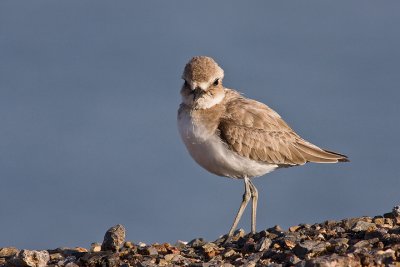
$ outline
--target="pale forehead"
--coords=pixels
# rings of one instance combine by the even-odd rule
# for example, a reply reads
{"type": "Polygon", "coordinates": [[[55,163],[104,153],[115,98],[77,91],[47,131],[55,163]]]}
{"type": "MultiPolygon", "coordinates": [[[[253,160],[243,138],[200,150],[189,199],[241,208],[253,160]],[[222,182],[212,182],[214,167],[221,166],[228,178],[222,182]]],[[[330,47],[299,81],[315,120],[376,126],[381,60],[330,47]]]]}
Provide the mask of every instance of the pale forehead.
{"type": "Polygon", "coordinates": [[[182,77],[186,80],[201,82],[207,82],[213,78],[223,78],[224,72],[212,58],[203,56],[199,56],[197,57],[193,57],[186,65],[182,77]]]}

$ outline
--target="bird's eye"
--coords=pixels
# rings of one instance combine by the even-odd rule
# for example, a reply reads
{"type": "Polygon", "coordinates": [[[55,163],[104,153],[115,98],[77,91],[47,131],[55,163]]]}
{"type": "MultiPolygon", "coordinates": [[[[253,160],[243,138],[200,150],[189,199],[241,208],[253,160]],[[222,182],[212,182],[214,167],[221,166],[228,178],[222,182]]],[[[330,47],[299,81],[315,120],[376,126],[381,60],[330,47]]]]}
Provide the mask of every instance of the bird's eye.
{"type": "Polygon", "coordinates": [[[184,85],[185,87],[188,86],[188,83],[185,79],[184,81],[184,85]]]}
{"type": "Polygon", "coordinates": [[[215,86],[219,84],[219,79],[216,79],[213,84],[215,86]]]}

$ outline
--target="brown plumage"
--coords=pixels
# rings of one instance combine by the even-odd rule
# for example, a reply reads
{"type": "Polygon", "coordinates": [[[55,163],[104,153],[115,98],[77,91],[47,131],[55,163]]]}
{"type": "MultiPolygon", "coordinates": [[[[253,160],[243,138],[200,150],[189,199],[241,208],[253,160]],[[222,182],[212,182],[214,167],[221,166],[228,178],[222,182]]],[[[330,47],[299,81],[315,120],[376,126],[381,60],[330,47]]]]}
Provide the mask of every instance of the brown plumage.
{"type": "Polygon", "coordinates": [[[232,95],[226,103],[226,110],[220,121],[218,128],[221,139],[233,150],[240,155],[254,160],[274,164],[285,166],[302,165],[307,162],[324,163],[332,163],[349,161],[347,156],[327,150],[322,149],[308,142],[295,133],[278,114],[266,105],[251,99],[244,98],[232,90],[227,93],[232,95]]]}

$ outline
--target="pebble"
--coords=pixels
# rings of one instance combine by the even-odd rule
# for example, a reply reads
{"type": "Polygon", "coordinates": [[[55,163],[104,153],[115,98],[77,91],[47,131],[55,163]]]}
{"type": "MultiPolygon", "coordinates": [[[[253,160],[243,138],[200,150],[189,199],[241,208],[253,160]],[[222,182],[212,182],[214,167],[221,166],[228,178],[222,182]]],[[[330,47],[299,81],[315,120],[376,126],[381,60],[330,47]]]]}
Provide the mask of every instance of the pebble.
{"type": "Polygon", "coordinates": [[[295,232],[302,226],[297,225],[295,226],[293,226],[289,227],[289,231],[291,232],[295,232]]]}
{"type": "Polygon", "coordinates": [[[54,253],[49,255],[50,257],[50,261],[56,261],[58,262],[64,260],[64,256],[60,253],[54,253]]]}
{"type": "Polygon", "coordinates": [[[398,217],[396,216],[400,216],[400,205],[396,205],[398,206],[394,206],[392,210],[392,212],[394,215],[394,216],[398,217]]]}
{"type": "Polygon", "coordinates": [[[373,223],[368,222],[364,221],[359,221],[355,223],[355,225],[350,229],[355,232],[366,231],[373,231],[377,229],[376,225],[373,223]]]}
{"type": "Polygon", "coordinates": [[[367,240],[362,240],[353,245],[354,248],[360,248],[365,247],[371,245],[371,243],[367,240]]]}
{"type": "Polygon", "coordinates": [[[223,257],[228,258],[236,254],[236,251],[234,249],[230,248],[228,249],[223,253],[223,257]]]}
{"type": "Polygon", "coordinates": [[[90,251],[93,252],[97,252],[101,251],[101,244],[97,243],[92,243],[91,246],[90,251]]]}
{"type": "Polygon", "coordinates": [[[213,258],[218,252],[218,246],[216,244],[212,243],[206,243],[201,247],[206,258],[209,259],[213,258]]]}
{"type": "Polygon", "coordinates": [[[206,242],[205,241],[203,238],[197,238],[192,240],[188,243],[188,247],[189,246],[196,248],[203,246],[206,242]]]}
{"type": "Polygon", "coordinates": [[[144,248],[144,255],[153,256],[157,256],[158,254],[158,252],[156,248],[152,246],[144,248]]]}
{"type": "Polygon", "coordinates": [[[42,267],[47,266],[48,261],[49,263],[50,257],[49,252],[44,250],[43,251],[29,250],[22,250],[10,260],[12,264],[16,266],[16,267],[23,266],[38,267],[42,267]]]}
{"type": "Polygon", "coordinates": [[[188,242],[183,241],[179,240],[175,243],[175,247],[179,248],[177,249],[182,249],[186,247],[188,244],[188,242]]]}
{"type": "Polygon", "coordinates": [[[5,248],[0,248],[0,258],[5,258],[12,257],[18,253],[20,251],[17,248],[13,247],[3,247],[5,248]]]}
{"type": "Polygon", "coordinates": [[[168,254],[164,256],[164,259],[169,262],[173,260],[172,259],[177,255],[175,254],[168,254]]]}
{"type": "Polygon", "coordinates": [[[135,266],[203,266],[207,267],[216,266],[319,266],[389,266],[400,267],[400,217],[394,210],[381,216],[353,218],[336,221],[331,220],[316,224],[303,224],[292,226],[286,231],[277,225],[254,234],[247,234],[241,229],[237,230],[229,241],[225,243],[226,235],[213,242],[208,242],[201,238],[194,239],[189,242],[178,241],[173,245],[168,243],[147,245],[140,242],[136,244],[125,240],[125,229],[118,225],[109,229],[106,234],[102,245],[93,242],[88,252],[85,248],[60,248],[52,250],[30,253],[44,254],[30,259],[42,258],[41,262],[24,262],[21,255],[28,251],[15,248],[0,248],[0,266],[61,266],[65,267],[92,266],[128,267],[135,266]],[[107,242],[112,244],[104,251],[107,242]]]}
{"type": "Polygon", "coordinates": [[[125,228],[123,225],[119,224],[112,227],[105,233],[103,242],[101,246],[101,250],[104,251],[109,251],[107,250],[114,251],[118,251],[125,240],[125,228]]]}
{"type": "Polygon", "coordinates": [[[255,250],[258,251],[262,251],[266,250],[271,246],[272,242],[272,240],[266,237],[264,237],[260,239],[255,247],[255,250]]]}

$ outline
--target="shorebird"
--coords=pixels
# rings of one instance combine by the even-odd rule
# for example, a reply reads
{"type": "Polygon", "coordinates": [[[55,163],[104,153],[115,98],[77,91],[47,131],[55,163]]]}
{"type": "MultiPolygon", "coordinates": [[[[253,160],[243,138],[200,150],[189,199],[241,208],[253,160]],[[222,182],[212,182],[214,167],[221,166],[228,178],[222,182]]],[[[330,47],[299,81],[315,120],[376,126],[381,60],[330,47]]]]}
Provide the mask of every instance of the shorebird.
{"type": "Polygon", "coordinates": [[[251,179],[264,175],[276,169],[302,165],[308,162],[321,163],[333,163],[350,161],[345,155],[323,149],[303,139],[281,118],[279,114],[264,104],[245,97],[236,91],[223,86],[224,71],[212,58],[204,56],[195,56],[185,66],[182,77],[184,81],[180,92],[182,99],[178,112],[178,126],[181,137],[189,153],[198,164],[210,172],[219,176],[232,178],[243,179],[245,190],[241,204],[228,234],[228,238],[232,235],[250,199],[252,200],[251,224],[251,232],[256,233],[256,219],[258,192],[251,179]]]}

